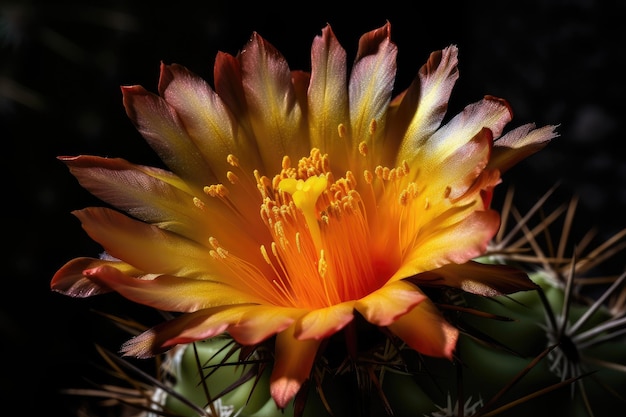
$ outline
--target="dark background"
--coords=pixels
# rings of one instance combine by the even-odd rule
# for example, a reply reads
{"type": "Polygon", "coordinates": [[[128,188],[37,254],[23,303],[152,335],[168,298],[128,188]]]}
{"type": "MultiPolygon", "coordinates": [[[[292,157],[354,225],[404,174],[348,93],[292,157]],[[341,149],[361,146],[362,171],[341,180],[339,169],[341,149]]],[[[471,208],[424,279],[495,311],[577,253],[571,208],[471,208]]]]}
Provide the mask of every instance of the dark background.
{"type": "MultiPolygon", "coordinates": [[[[111,324],[94,313],[94,309],[112,312],[133,309],[118,298],[76,300],[49,292],[49,282],[56,269],[75,256],[96,256],[101,249],[87,238],[70,211],[99,202],[80,187],[56,156],[82,154],[122,157],[136,163],[159,164],[125,115],[119,85],[138,84],[156,92],[160,62],[180,63],[211,81],[213,60],[218,50],[236,54],[256,30],[285,55],[292,69],[310,69],[310,44],[328,22],[352,58],[360,35],[391,21],[393,39],[399,47],[397,89],[405,89],[432,51],[457,43],[460,49],[460,77],[450,103],[450,114],[488,93],[508,99],[515,114],[510,127],[533,121],[539,126],[558,123],[561,137],[507,174],[506,182],[515,184],[518,204],[529,205],[558,181],[557,201],[564,202],[575,194],[580,196],[576,234],[597,226],[601,240],[626,226],[626,161],[623,150],[626,85],[623,75],[626,3],[594,0],[503,2],[408,2],[402,7],[390,2],[343,4],[336,2],[245,3],[229,0],[195,2],[180,0],[155,7],[156,2],[122,1],[0,1],[0,137],[2,141],[4,253],[0,317],[0,335],[2,344],[0,399],[4,410],[15,408],[19,415],[71,415],[76,399],[56,395],[59,388],[84,385],[82,377],[90,374],[95,342],[115,349],[127,337],[111,330],[111,324]]],[[[624,261],[619,257],[614,264],[623,269],[624,261]]]]}

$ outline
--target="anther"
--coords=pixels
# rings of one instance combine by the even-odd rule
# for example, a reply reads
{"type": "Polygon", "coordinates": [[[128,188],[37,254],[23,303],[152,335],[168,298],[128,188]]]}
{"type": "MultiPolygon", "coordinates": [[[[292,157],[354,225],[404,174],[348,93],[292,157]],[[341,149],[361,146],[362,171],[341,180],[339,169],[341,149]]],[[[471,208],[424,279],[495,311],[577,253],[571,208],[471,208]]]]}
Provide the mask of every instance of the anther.
{"type": "Polygon", "coordinates": [[[363,156],[367,156],[368,152],[368,148],[367,144],[363,141],[359,143],[358,148],[359,153],[363,156]]]}
{"type": "Polygon", "coordinates": [[[215,237],[211,236],[210,238],[209,236],[209,242],[213,248],[217,250],[219,247],[220,246],[218,241],[215,237]]]}
{"type": "Polygon", "coordinates": [[[200,209],[204,209],[205,207],[204,203],[198,198],[197,197],[193,197],[193,203],[196,207],[200,209]]]}
{"type": "Polygon", "coordinates": [[[228,171],[227,174],[227,178],[232,185],[237,184],[241,181],[239,181],[239,177],[231,171],[228,171]]]}
{"type": "Polygon", "coordinates": [[[401,165],[403,172],[405,175],[409,174],[410,170],[410,167],[406,160],[403,160],[401,165]]]}
{"type": "Polygon", "coordinates": [[[291,162],[289,156],[285,155],[282,160],[281,166],[283,170],[287,170],[287,169],[291,168],[291,162]]]}
{"type": "Polygon", "coordinates": [[[222,184],[213,184],[215,185],[205,186],[202,190],[208,195],[212,197],[225,197],[228,195],[228,191],[226,187],[222,184]]]}
{"type": "Polygon", "coordinates": [[[377,127],[377,123],[375,119],[372,119],[369,126],[369,131],[370,135],[374,135],[376,133],[377,127]]]}
{"type": "Polygon", "coordinates": [[[371,185],[373,181],[373,177],[374,179],[372,172],[368,170],[364,170],[363,175],[364,173],[364,178],[366,182],[367,183],[371,185]]]}
{"type": "Polygon", "coordinates": [[[350,188],[355,188],[357,183],[356,184],[356,179],[352,171],[347,171],[346,174],[346,179],[350,188]]]}
{"type": "Polygon", "coordinates": [[[237,157],[232,154],[229,154],[227,157],[227,161],[231,166],[235,167],[239,167],[239,161],[237,157]]]}
{"type": "Polygon", "coordinates": [[[337,126],[338,132],[338,134],[340,138],[344,138],[346,135],[347,134],[347,130],[344,124],[342,123],[341,123],[337,126]]]}

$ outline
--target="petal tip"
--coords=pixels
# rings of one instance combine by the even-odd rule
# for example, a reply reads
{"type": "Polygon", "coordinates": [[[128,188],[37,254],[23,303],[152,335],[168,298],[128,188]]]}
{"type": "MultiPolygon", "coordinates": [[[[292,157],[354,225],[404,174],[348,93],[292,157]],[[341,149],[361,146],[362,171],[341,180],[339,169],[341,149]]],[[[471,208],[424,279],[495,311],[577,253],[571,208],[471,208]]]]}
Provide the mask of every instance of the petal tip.
{"type": "Polygon", "coordinates": [[[270,389],[271,395],[274,400],[276,404],[280,409],[284,409],[287,405],[295,396],[300,389],[301,383],[293,378],[283,377],[271,383],[270,389]]]}

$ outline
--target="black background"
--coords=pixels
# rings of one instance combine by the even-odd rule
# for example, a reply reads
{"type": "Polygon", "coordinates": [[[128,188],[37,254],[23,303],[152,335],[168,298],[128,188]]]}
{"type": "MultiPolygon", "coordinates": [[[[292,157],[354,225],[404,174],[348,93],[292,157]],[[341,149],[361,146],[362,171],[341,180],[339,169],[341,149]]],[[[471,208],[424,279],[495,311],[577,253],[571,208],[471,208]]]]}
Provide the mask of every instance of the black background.
{"type": "MultiPolygon", "coordinates": [[[[21,415],[71,415],[75,400],[57,395],[58,388],[84,384],[81,376],[90,375],[95,342],[115,349],[127,336],[114,332],[93,310],[129,312],[133,307],[118,298],[77,300],[49,292],[49,282],[56,269],[75,256],[96,256],[101,249],[88,239],[69,211],[100,203],[81,188],[55,156],[83,154],[123,157],[133,162],[149,164],[160,163],[125,116],[119,85],[139,84],[155,92],[160,61],[181,64],[211,81],[213,60],[218,50],[236,54],[256,30],[283,53],[293,69],[310,70],[310,44],[328,22],[341,43],[353,58],[360,35],[391,21],[391,37],[399,47],[397,89],[405,89],[432,51],[454,44],[459,45],[460,77],[450,103],[450,114],[490,93],[507,99],[515,112],[510,127],[533,121],[538,125],[559,124],[560,137],[544,150],[508,172],[505,182],[515,184],[519,205],[529,205],[558,181],[561,185],[556,197],[562,203],[575,194],[580,196],[576,234],[597,226],[600,240],[626,226],[626,161],[623,151],[626,83],[623,77],[625,3],[593,0],[504,2],[407,2],[402,7],[388,1],[374,3],[308,2],[285,3],[181,0],[160,5],[136,1],[0,1],[0,136],[3,146],[2,158],[3,260],[0,324],[2,342],[0,396],[3,407],[21,415]]],[[[621,269],[625,265],[619,257],[614,263],[621,269]]]]}

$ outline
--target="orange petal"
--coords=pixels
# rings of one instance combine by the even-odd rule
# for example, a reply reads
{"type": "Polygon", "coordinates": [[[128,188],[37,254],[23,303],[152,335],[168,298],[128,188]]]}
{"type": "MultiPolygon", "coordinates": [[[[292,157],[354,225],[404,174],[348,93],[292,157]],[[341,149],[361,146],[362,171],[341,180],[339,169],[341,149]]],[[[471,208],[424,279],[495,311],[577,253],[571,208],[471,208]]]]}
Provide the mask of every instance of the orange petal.
{"type": "Polygon", "coordinates": [[[270,389],[271,395],[279,408],[285,408],[290,401],[294,398],[304,381],[308,379],[320,344],[321,340],[310,339],[306,340],[297,340],[294,334],[295,326],[293,326],[277,335],[276,340],[275,360],[270,380],[270,389]]]}
{"type": "Polygon", "coordinates": [[[250,308],[240,317],[238,321],[228,328],[230,335],[238,342],[244,345],[253,345],[259,343],[269,337],[284,330],[293,323],[299,317],[305,314],[306,311],[301,309],[279,307],[268,305],[257,305],[250,308]]]}
{"type": "Polygon", "coordinates": [[[345,302],[330,307],[319,309],[315,309],[297,321],[295,333],[298,340],[313,339],[319,340],[327,337],[339,331],[354,319],[354,315],[353,311],[354,307],[354,302],[345,302]]]}
{"type": "Polygon", "coordinates": [[[406,281],[395,281],[386,285],[356,302],[355,307],[364,317],[367,321],[378,326],[388,326],[415,306],[428,298],[417,287],[406,281]]]}
{"type": "Polygon", "coordinates": [[[183,344],[206,339],[224,333],[230,324],[236,323],[242,315],[253,306],[247,305],[241,306],[224,306],[202,310],[192,313],[184,314],[154,327],[127,341],[121,348],[121,352],[126,356],[134,356],[140,358],[147,358],[164,352],[178,344],[183,344]]]}
{"type": "Polygon", "coordinates": [[[433,303],[428,298],[420,303],[408,313],[402,316],[396,321],[388,326],[390,330],[404,341],[408,346],[421,353],[429,356],[451,358],[455,349],[459,331],[447,322],[433,303]]]}
{"type": "Polygon", "coordinates": [[[258,303],[262,301],[254,298],[251,294],[237,290],[228,285],[212,281],[191,279],[174,276],[162,275],[150,280],[138,279],[127,275],[108,264],[94,268],[85,270],[84,275],[89,279],[114,290],[129,300],[158,309],[166,311],[191,312],[216,306],[249,303],[258,303]]]}

